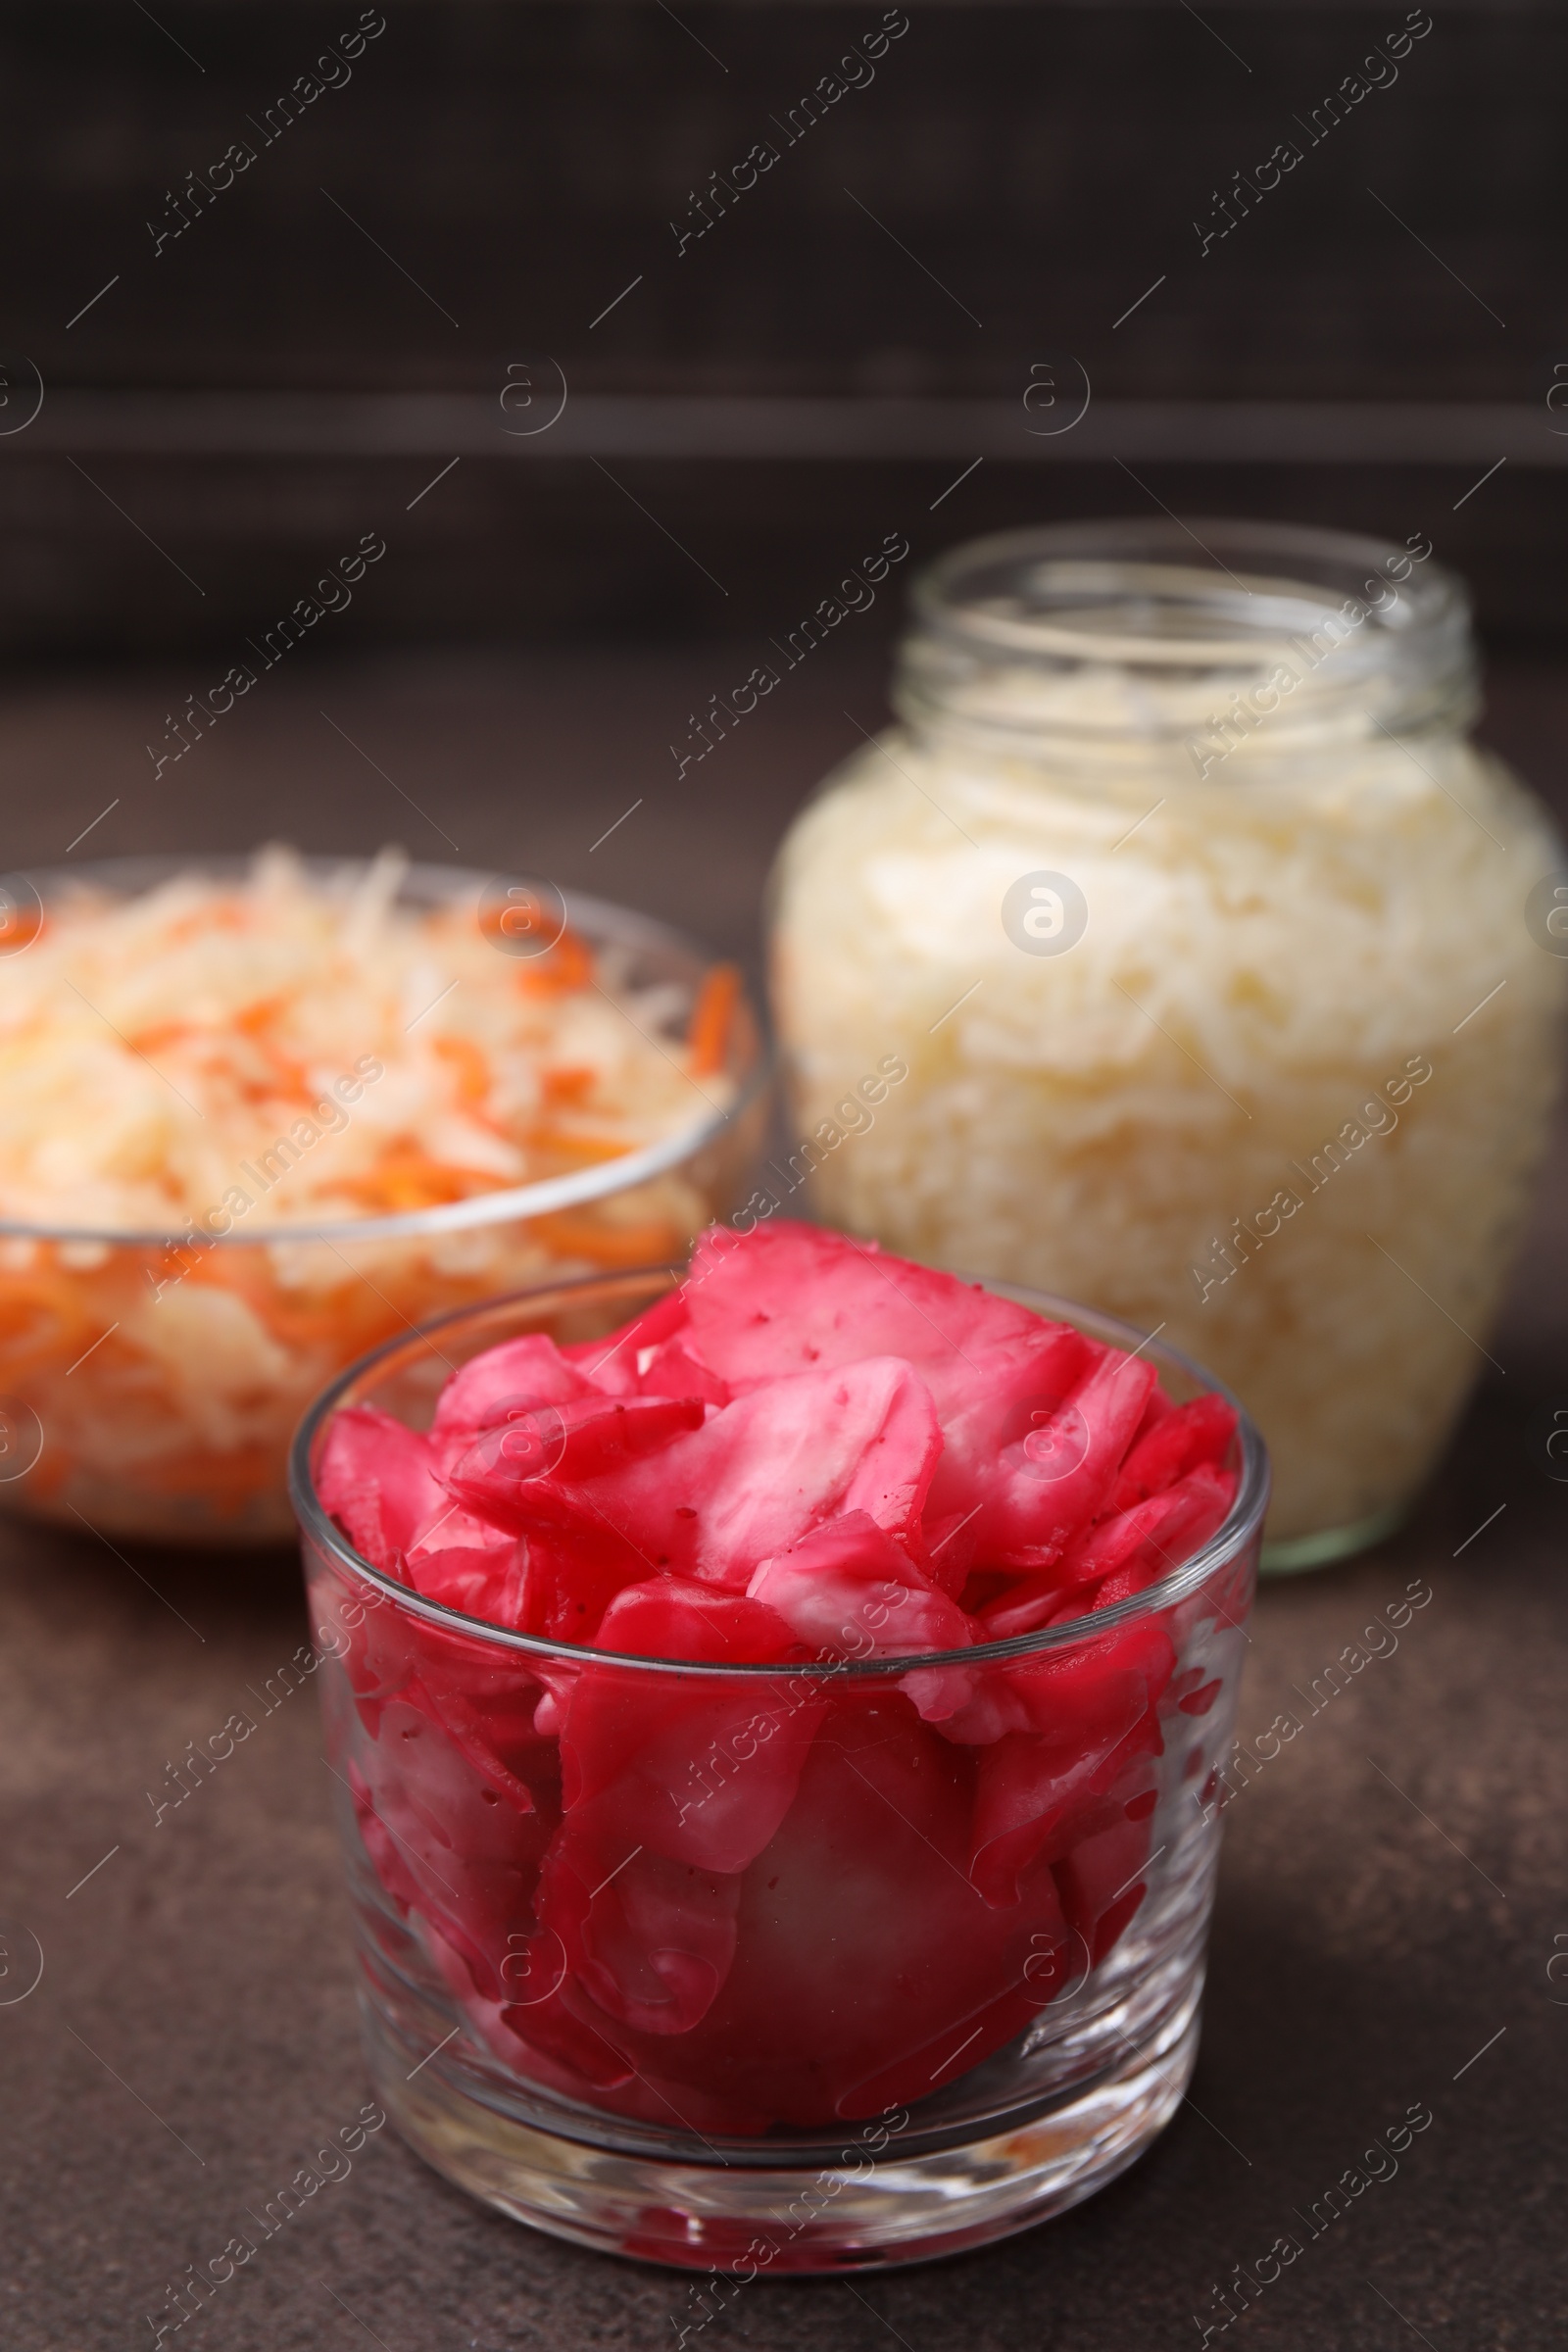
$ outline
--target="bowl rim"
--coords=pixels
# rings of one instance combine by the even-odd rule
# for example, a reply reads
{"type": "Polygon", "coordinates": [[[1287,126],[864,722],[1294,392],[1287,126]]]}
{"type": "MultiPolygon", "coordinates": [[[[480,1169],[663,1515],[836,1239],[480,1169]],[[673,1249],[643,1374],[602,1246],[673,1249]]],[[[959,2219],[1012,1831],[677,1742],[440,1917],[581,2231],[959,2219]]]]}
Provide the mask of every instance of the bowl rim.
{"type": "MultiPolygon", "coordinates": [[[[532,1218],[583,1204],[640,1185],[684,1163],[738,1123],[773,1081],[773,1058],[763,1025],[752,1006],[757,1048],[752,1067],[739,1079],[734,1100],[653,1145],[581,1170],[420,1209],[370,1217],[262,1225],[219,1235],[198,1229],[193,1211],[185,1227],[133,1228],[61,1224],[0,1216],[0,1239],[188,1250],[245,1250],[315,1243],[373,1242],[437,1236],[532,1218]]],[[[102,883],[127,891],[183,873],[241,875],[252,870],[253,856],[241,853],[131,856],[85,861],[80,867],[14,868],[0,875],[0,891],[16,879],[27,880],[45,906],[50,895],[39,883],[102,883]]],[[[674,955],[702,972],[725,961],[693,936],[630,907],[553,884],[564,902],[567,923],[597,947],[621,945],[674,955]]],[[[497,884],[538,883],[538,876],[425,860],[410,861],[399,883],[398,897],[416,905],[450,904],[497,884]]],[[[358,853],[348,857],[305,856],[299,863],[315,877],[368,869],[372,858],[358,853]]]]}
{"type": "Polygon", "coordinates": [[[721,1662],[641,1656],[519,1633],[431,1600],[363,1558],[331,1520],[317,1493],[313,1461],[317,1438],[345,1394],[379,1362],[465,1321],[612,1283],[629,1286],[668,1275],[671,1289],[681,1287],[690,1267],[663,1264],[537,1285],[452,1310],[365,1353],[324,1388],[304,1414],[288,1450],[288,1492],[307,1545],[314,1544],[336,1568],[364,1581],[386,1599],[447,1634],[564,1667],[608,1666],[666,1675],[781,1680],[806,1674],[823,1680],[887,1680],[918,1669],[991,1665],[1073,1648],[1143,1620],[1152,1619],[1190,1595],[1259,1537],[1269,1497],[1270,1468],[1263,1437],[1234,1392],[1182,1351],[1128,1322],[1050,1294],[991,1278],[956,1277],[1054,1320],[1065,1321],[1175,1370],[1236,1410],[1243,1468],[1230,1511],[1209,1540],[1157,1583],[1120,1602],[1037,1631],[955,1650],[849,1660],[779,1662],[721,1662]]]}

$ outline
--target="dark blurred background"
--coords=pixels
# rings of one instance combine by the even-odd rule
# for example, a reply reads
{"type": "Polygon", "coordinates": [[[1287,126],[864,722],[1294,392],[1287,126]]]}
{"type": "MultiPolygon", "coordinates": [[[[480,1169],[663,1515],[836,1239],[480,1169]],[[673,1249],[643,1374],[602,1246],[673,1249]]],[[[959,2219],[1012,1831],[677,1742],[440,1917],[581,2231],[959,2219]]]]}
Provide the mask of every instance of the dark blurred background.
{"type": "MultiPolygon", "coordinates": [[[[978,531],[1053,516],[1247,514],[1426,536],[1474,584],[1490,665],[1489,734],[1567,814],[1564,526],[1568,521],[1568,14],[1561,1],[1431,0],[1431,25],[1330,123],[1327,99],[1403,36],[1408,5],[930,5],[806,122],[805,97],[882,36],[884,4],[401,0],[10,0],[0,13],[0,864],[39,870],[124,852],[240,850],[272,836],[337,855],[399,839],[418,858],[534,871],[677,920],[753,966],[771,849],[803,795],[882,717],[891,639],[916,563],[978,531]],[[911,556],[702,763],[679,776],[668,747],[891,532],[911,556]],[[366,539],[386,549],[284,653],[259,650],[366,539]],[[214,720],[215,687],[240,662],[258,683],[214,720]],[[1269,157],[1294,140],[1301,159],[1269,189],[1269,157]],[[759,141],[779,160],[742,188],[759,141]]],[[[1490,1384],[1409,1535],[1357,1565],[1276,1588],[1261,1612],[1244,1720],[1257,1725],[1419,1566],[1440,1600],[1375,1695],[1349,1696],[1230,1826],[1197,2103],[1143,2166],[1045,2237],[907,2278],[773,2288],[702,2345],[1142,2352],[1187,2335],[1193,2305],[1412,2098],[1440,2111],[1407,2171],[1247,2317],[1252,2351],[1562,2345],[1562,2271],[1539,2216],[1561,2189],[1560,2108],[1544,2104],[1559,1982],[1561,1496],[1518,1434],[1564,1399],[1565,1188],[1545,1185],[1490,1384]]],[[[3,2338],[19,2352],[110,2352],[239,2222],[361,2098],[342,1911],[313,1714],[280,1720],[276,1754],[183,1832],[127,1829],[154,1742],[201,1731],[302,1635],[288,1586],[158,1562],[155,1592],[87,1544],[3,1560],[20,1701],[7,1740],[17,1898],[39,1904],[55,2007],[0,2008],[0,2060],[14,2067],[3,2338]],[[163,1602],[171,1589],[213,1635],[200,1664],[163,1602]]],[[[667,2344],[692,2331],[684,2286],[516,2231],[405,2163],[386,2134],[368,2171],[188,2340],[241,2352],[378,2342],[390,2352],[667,2344]]]]}
{"type": "Polygon", "coordinates": [[[1542,642],[1568,614],[1559,545],[1568,512],[1568,416],[1546,407],[1561,355],[1568,213],[1568,16],[1560,6],[1434,0],[1431,30],[1312,146],[1313,113],[1411,13],[1403,6],[909,5],[906,30],[789,146],[790,112],[889,14],[881,6],[526,5],[520,0],[382,0],[384,25],[284,127],[276,103],[362,24],[356,0],[14,0],[0,21],[8,406],[0,415],[0,635],[12,656],[115,658],[200,650],[232,658],[368,529],[391,552],[325,635],[347,645],[776,629],[827,591],[843,564],[898,527],[922,551],[1017,519],[1115,512],[1257,513],[1427,533],[1473,579],[1493,641],[1542,642]],[[1302,160],[1202,255],[1196,225],[1223,226],[1216,199],[1291,139],[1302,160]],[[780,159],[742,192],[732,170],[762,139],[780,159]],[[256,159],[217,185],[234,141],[256,159]]]}
{"type": "Polygon", "coordinates": [[[810,780],[875,723],[905,582],[920,559],[971,533],[1031,519],[1114,513],[1254,514],[1426,535],[1476,586],[1500,740],[1550,790],[1558,740],[1549,672],[1568,612],[1568,320],[1563,319],[1568,18],[1560,5],[1097,5],[524,4],[524,0],[15,1],[0,20],[4,403],[0,431],[0,796],[14,863],[145,847],[240,846],[268,831],[351,850],[399,831],[418,854],[532,862],[748,944],[768,846],[810,780]],[[670,742],[891,531],[914,554],[737,740],[675,791],[670,742]],[[368,534],[388,551],[179,764],[172,725],[368,534]]]}

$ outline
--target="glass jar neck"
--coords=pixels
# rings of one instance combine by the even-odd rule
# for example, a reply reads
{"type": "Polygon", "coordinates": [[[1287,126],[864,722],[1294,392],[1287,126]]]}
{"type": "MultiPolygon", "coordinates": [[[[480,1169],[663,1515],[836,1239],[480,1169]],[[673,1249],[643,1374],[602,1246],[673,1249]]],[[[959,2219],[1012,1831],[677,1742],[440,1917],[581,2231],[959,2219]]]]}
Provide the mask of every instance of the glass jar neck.
{"type": "Polygon", "coordinates": [[[1351,745],[1467,726],[1479,704],[1468,604],[1460,582],[1431,562],[1431,544],[1419,533],[1405,546],[1289,526],[1203,522],[1191,538],[1179,523],[1063,525],[974,542],[943,558],[914,584],[914,626],[903,643],[894,705],[919,737],[962,755],[1096,768],[1145,754],[1202,779],[1235,757],[1241,768],[1341,755],[1351,745]]]}

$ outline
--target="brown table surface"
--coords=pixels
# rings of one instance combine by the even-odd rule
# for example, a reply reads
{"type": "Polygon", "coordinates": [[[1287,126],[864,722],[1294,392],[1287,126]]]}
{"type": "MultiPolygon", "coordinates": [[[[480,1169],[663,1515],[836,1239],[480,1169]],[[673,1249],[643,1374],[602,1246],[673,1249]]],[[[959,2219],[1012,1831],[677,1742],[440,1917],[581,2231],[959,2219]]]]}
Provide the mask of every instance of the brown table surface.
{"type": "MultiPolygon", "coordinates": [[[[1319,1709],[1229,1812],[1203,2045],[1191,2100],[1150,2156],[1085,2208],[1004,2246],[935,2268],[845,2282],[759,2283],[703,2339],[984,2352],[1125,2352],[1199,2341],[1193,2319],[1238,2261],[1250,2265],[1414,2101],[1435,2122],[1240,2322],[1253,2346],[1535,2350],[1562,2341],[1568,1962],[1565,1531],[1568,1495],[1527,1442],[1532,1412],[1568,1396],[1568,1146],[1559,1147],[1490,1371],[1446,1464],[1404,1534],[1356,1563],[1263,1592],[1238,1727],[1250,1740],[1416,1578],[1434,1593],[1389,1654],[1319,1709]]],[[[0,1978],[0,2342],[21,2352],[86,2352],[149,2342],[170,2282],[221,2248],[366,2098],[349,1934],[313,1695],[291,1697],[182,1808],[155,1826],[147,1790],[287,1658],[305,1634],[295,1562],[115,1551],[15,1526],[0,1532],[0,1798],[9,1978],[0,1978]]],[[[0,706],[7,863],[51,863],[111,800],[120,803],[74,853],[242,847],[277,835],[331,852],[401,837],[416,854],[545,871],[674,917],[735,951],[751,950],[767,853],[801,793],[880,712],[881,649],[827,647],[737,738],[676,787],[667,748],[708,694],[746,672],[731,649],[416,661],[281,676],[155,784],[145,750],[192,680],[136,678],[8,691],[0,706]],[[645,805],[596,851],[588,847],[639,797],[645,805]]],[[[430,2175],[387,2131],[270,2241],[176,2341],[249,2350],[379,2342],[390,2352],[492,2352],[492,2347],[671,2346],[690,2311],[682,2278],[583,2253],[494,2216],[430,2175]]],[[[1494,679],[1492,732],[1547,788],[1568,702],[1544,669],[1519,666],[1494,679]]]]}

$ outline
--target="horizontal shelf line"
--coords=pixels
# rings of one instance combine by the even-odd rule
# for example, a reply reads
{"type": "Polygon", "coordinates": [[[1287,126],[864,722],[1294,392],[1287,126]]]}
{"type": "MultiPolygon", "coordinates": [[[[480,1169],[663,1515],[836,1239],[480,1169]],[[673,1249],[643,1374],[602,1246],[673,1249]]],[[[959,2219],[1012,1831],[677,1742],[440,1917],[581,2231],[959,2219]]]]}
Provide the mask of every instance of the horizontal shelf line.
{"type": "Polygon", "coordinates": [[[497,395],[63,392],[47,394],[33,425],[0,439],[0,466],[44,452],[188,460],[462,458],[546,462],[598,457],[700,462],[760,460],[885,463],[974,459],[1024,465],[1159,461],[1216,466],[1253,464],[1428,466],[1488,465],[1505,457],[1515,467],[1568,467],[1568,415],[1522,403],[1092,401],[1078,422],[1061,431],[1041,430],[1016,400],[977,399],[583,395],[570,397],[556,422],[531,433],[505,424],[497,395]]]}

